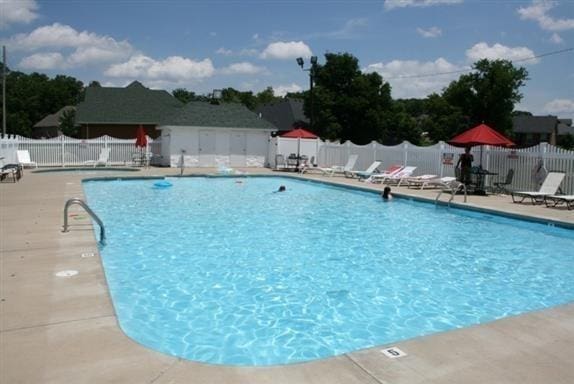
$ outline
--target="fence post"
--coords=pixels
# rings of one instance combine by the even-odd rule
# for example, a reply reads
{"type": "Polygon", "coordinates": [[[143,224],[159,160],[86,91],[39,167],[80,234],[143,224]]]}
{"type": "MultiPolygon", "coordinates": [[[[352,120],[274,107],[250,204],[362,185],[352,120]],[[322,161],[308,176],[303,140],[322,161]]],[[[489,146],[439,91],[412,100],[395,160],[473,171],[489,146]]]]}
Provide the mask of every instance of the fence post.
{"type": "Polygon", "coordinates": [[[65,136],[63,135],[60,136],[61,146],[61,167],[65,167],[65,142],[64,140],[65,136]]]}
{"type": "Polygon", "coordinates": [[[444,141],[440,141],[439,143],[440,143],[438,150],[438,162],[440,166],[440,177],[442,178],[444,174],[444,162],[442,158],[444,151],[444,141]]]}
{"type": "Polygon", "coordinates": [[[408,143],[409,142],[405,141],[403,143],[404,159],[403,166],[407,166],[408,162],[408,143]]]}

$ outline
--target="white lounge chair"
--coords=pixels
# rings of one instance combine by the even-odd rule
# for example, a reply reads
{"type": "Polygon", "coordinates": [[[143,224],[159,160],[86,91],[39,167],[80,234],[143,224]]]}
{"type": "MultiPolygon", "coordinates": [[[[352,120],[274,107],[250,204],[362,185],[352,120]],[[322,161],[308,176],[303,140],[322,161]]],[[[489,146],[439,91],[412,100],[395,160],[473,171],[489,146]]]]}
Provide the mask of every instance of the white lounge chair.
{"type": "Polygon", "coordinates": [[[565,176],[565,174],[560,172],[549,172],[544,181],[540,187],[539,191],[520,191],[511,193],[512,199],[514,203],[522,203],[525,199],[530,198],[532,204],[539,204],[544,203],[545,197],[549,196],[556,195],[559,189],[561,183],[565,176]],[[518,200],[519,196],[522,199],[518,200]]]}
{"type": "Polygon", "coordinates": [[[23,167],[24,167],[28,166],[37,168],[38,166],[36,162],[31,161],[29,151],[27,150],[17,150],[17,162],[23,167]]]}
{"type": "Polygon", "coordinates": [[[340,174],[345,174],[345,172],[347,172],[352,171],[356,162],[358,158],[358,155],[350,155],[347,162],[345,166],[336,165],[326,168],[322,168],[320,167],[316,168],[328,176],[332,176],[337,173],[340,174]]]}
{"type": "Polygon", "coordinates": [[[545,196],[544,200],[546,204],[547,207],[555,207],[561,204],[566,204],[567,210],[574,209],[574,195],[548,195],[550,196],[545,196]]]}
{"type": "Polygon", "coordinates": [[[441,188],[457,179],[454,177],[439,177],[435,175],[422,175],[415,177],[407,178],[406,181],[408,187],[418,187],[422,190],[427,187],[434,188],[441,188]]]}
{"type": "Polygon", "coordinates": [[[400,165],[391,165],[381,173],[371,175],[366,181],[376,183],[381,182],[384,178],[389,177],[401,171],[404,167],[400,165]]]}
{"type": "Polygon", "coordinates": [[[84,162],[83,164],[86,165],[93,165],[94,168],[99,165],[107,166],[109,162],[110,150],[109,148],[101,148],[99,156],[97,160],[89,160],[84,162]]]}
{"type": "Polygon", "coordinates": [[[381,164],[381,162],[379,161],[375,161],[364,171],[346,171],[345,174],[346,177],[350,177],[352,178],[356,176],[360,179],[358,180],[366,179],[374,174],[376,174],[378,168],[381,164]]]}
{"type": "MultiPolygon", "coordinates": [[[[382,183],[389,184],[397,184],[399,187],[403,181],[412,176],[417,167],[415,166],[405,166],[405,167],[392,175],[388,176],[384,176],[380,178],[382,183]]],[[[372,178],[378,178],[378,175],[373,175],[372,178]]]]}

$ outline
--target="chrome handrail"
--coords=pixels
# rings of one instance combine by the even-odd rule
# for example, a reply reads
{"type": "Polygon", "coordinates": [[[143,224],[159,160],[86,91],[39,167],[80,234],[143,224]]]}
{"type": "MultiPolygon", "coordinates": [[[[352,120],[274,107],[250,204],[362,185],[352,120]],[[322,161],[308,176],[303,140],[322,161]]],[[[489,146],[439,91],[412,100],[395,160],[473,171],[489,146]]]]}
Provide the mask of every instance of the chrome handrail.
{"type": "Polygon", "coordinates": [[[91,209],[84,201],[78,198],[72,198],[67,200],[65,204],[64,213],[64,221],[63,232],[69,232],[68,217],[68,210],[71,205],[76,204],[81,206],[92,218],[92,219],[96,221],[100,228],[100,243],[104,244],[105,240],[105,230],[103,222],[100,219],[91,209]]]}
{"type": "MultiPolygon", "coordinates": [[[[456,183],[458,184],[453,184],[445,185],[445,187],[450,187],[451,196],[447,204],[448,204],[449,207],[457,192],[462,189],[464,193],[464,203],[468,202],[467,201],[467,189],[465,184],[463,183],[456,183]]],[[[437,196],[435,199],[435,205],[437,205],[439,200],[442,193],[446,191],[447,190],[443,189],[437,194],[437,196]]]]}

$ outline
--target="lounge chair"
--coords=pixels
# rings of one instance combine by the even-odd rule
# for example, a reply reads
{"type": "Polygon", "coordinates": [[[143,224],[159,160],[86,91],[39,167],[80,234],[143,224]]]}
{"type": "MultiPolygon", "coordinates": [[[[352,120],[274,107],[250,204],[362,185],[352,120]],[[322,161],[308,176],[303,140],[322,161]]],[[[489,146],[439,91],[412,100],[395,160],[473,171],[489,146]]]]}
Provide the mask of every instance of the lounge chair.
{"type": "Polygon", "coordinates": [[[2,181],[7,180],[10,176],[11,178],[14,183],[20,179],[22,174],[21,170],[21,166],[18,164],[7,164],[9,165],[5,165],[0,168],[0,181],[2,181]]]}
{"type": "Polygon", "coordinates": [[[17,162],[23,167],[24,167],[28,166],[37,168],[38,166],[36,162],[31,161],[30,156],[30,154],[28,150],[17,150],[17,162]]]}
{"type": "Polygon", "coordinates": [[[345,166],[335,165],[327,168],[323,168],[319,167],[317,168],[324,174],[330,176],[332,176],[336,174],[345,174],[345,172],[347,172],[352,171],[356,162],[358,158],[358,155],[350,155],[347,162],[345,166]]]}
{"type": "Polygon", "coordinates": [[[545,197],[549,196],[556,195],[559,189],[561,183],[565,176],[565,173],[555,172],[549,172],[544,181],[540,187],[539,191],[525,191],[513,192],[511,193],[512,199],[514,203],[522,203],[525,199],[530,198],[532,204],[539,204],[544,203],[545,197]],[[518,198],[522,198],[519,201],[518,198]]]}
{"type": "Polygon", "coordinates": [[[550,195],[544,197],[544,201],[545,201],[547,207],[555,207],[561,204],[566,204],[567,210],[574,209],[574,195],[550,195]]]}
{"type": "Polygon", "coordinates": [[[97,160],[89,160],[84,162],[83,164],[86,165],[93,165],[94,168],[99,165],[107,166],[109,162],[110,150],[109,148],[101,148],[99,156],[97,160]]]}
{"type": "Polygon", "coordinates": [[[378,177],[378,175],[373,175],[372,178],[379,179],[381,183],[390,184],[395,184],[398,186],[407,179],[412,176],[417,167],[415,166],[407,166],[392,175],[384,177],[378,177]]]}
{"type": "Polygon", "coordinates": [[[356,175],[359,179],[360,180],[364,180],[377,173],[377,170],[381,163],[380,161],[375,161],[364,171],[346,171],[345,174],[346,177],[354,178],[356,175]]]}
{"type": "Polygon", "coordinates": [[[367,182],[378,183],[383,179],[387,177],[393,176],[395,174],[401,171],[404,167],[400,165],[391,165],[381,173],[374,174],[372,175],[366,180],[367,182]]]}
{"type": "Polygon", "coordinates": [[[434,175],[422,175],[415,177],[407,178],[404,180],[409,188],[413,187],[420,188],[422,190],[428,187],[433,188],[441,188],[450,183],[457,180],[455,177],[441,177],[434,175]]]}

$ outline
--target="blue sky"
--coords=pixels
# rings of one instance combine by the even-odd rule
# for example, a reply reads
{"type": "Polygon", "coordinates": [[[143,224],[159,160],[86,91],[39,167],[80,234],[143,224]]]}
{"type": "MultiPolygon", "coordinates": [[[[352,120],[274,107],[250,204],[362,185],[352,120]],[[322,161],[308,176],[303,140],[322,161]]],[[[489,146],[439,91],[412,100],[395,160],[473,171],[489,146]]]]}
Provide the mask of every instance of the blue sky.
{"type": "Polygon", "coordinates": [[[511,59],[528,70],[531,78],[522,90],[524,98],[518,108],[538,114],[551,114],[574,119],[574,1],[422,0],[268,0],[264,1],[136,0],[0,0],[0,40],[8,49],[8,67],[29,73],[35,71],[50,75],[67,74],[88,83],[94,79],[107,86],[123,86],[136,79],[148,87],[171,90],[179,86],[203,95],[223,86],[258,92],[271,85],[277,94],[308,89],[309,76],[296,65],[295,58],[316,55],[321,63],[326,52],[348,52],[357,57],[363,71],[377,71],[391,84],[394,98],[423,97],[433,92],[439,92],[461,73],[443,73],[467,70],[473,62],[483,57],[511,59]],[[537,55],[565,51],[533,60],[522,61],[537,55]]]}

